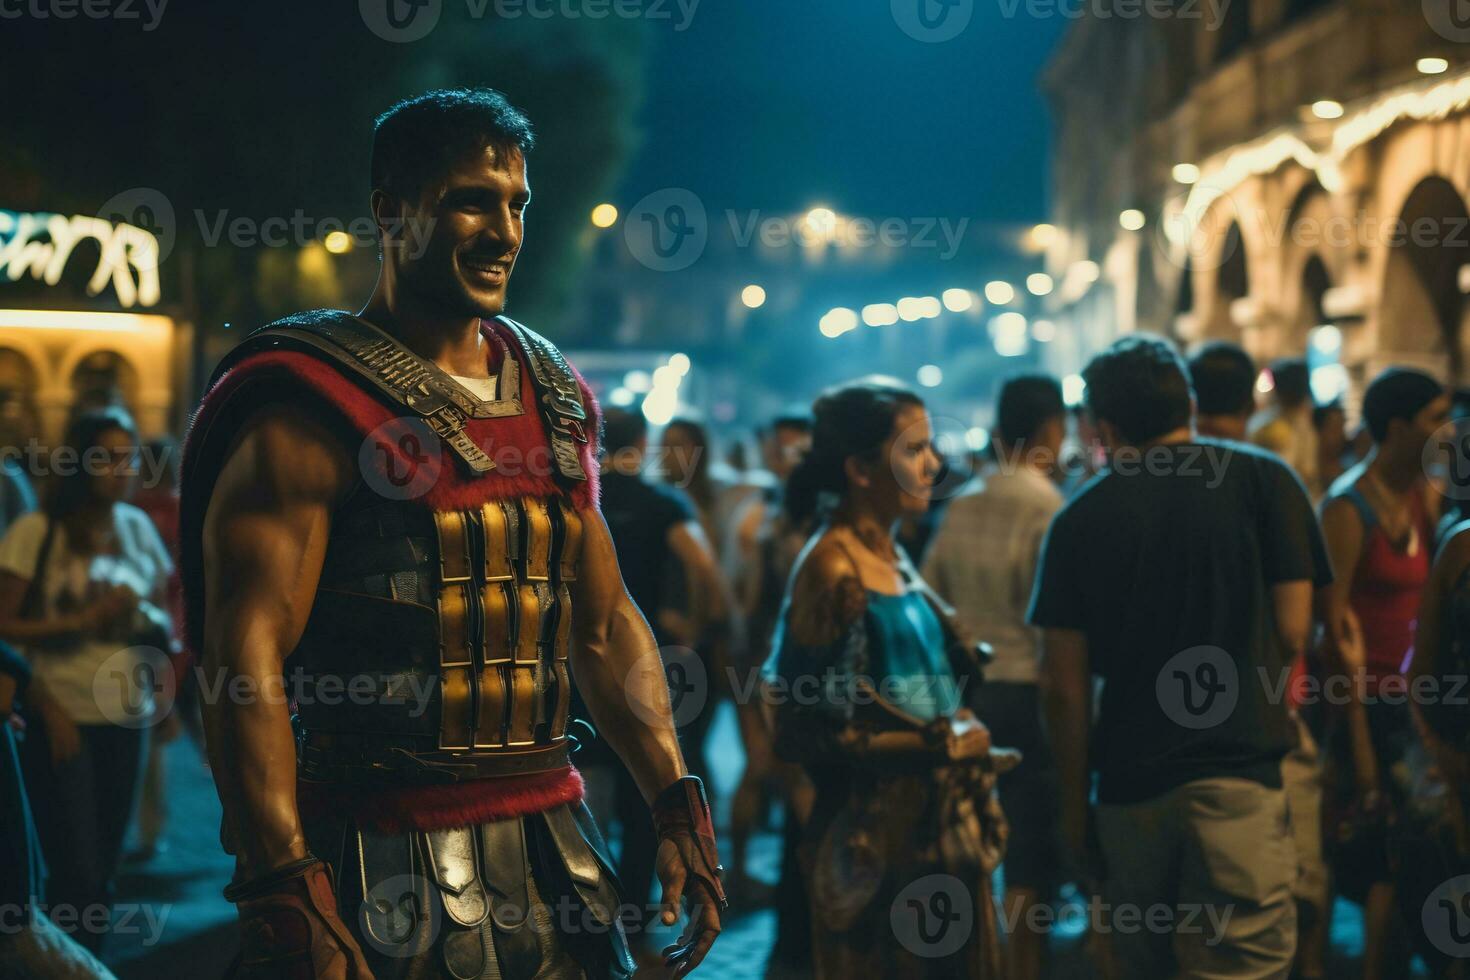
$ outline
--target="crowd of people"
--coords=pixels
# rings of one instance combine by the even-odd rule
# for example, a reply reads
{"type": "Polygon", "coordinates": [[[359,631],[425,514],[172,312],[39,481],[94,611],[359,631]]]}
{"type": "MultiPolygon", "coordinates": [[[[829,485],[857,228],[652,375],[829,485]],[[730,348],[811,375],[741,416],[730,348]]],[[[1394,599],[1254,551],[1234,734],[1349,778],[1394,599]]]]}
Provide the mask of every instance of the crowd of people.
{"type": "Polygon", "coordinates": [[[748,875],[745,841],[780,799],[785,857],[774,897],[780,921],[773,974],[1041,977],[1063,891],[1092,898],[1088,952],[1102,976],[1320,977],[1329,975],[1331,913],[1339,896],[1363,907],[1363,977],[1402,976],[1417,955],[1437,977],[1464,967],[1460,952],[1424,912],[1436,889],[1467,871],[1465,646],[1470,643],[1470,514],[1432,476],[1425,449],[1447,432],[1454,394],[1422,371],[1390,368],[1366,385],[1353,436],[1342,403],[1315,404],[1305,359],[1282,359],[1262,369],[1236,344],[1206,343],[1186,361],[1164,340],[1133,336],[1097,356],[1086,370],[1085,410],[1067,406],[1058,380],[1040,373],[1009,378],[999,388],[987,459],[955,495],[934,490],[956,482],[934,447],[923,400],[898,384],[872,378],[823,393],[809,413],[779,417],[762,434],[762,480],[714,456],[708,432],[691,418],[672,422],[654,453],[641,415],[609,412],[606,451],[643,473],[638,499],[619,490],[604,506],[635,595],[668,649],[696,650],[709,680],[707,704],[679,721],[692,766],[703,765],[710,716],[721,698],[732,699],[747,763],[729,806],[731,895],[748,904],[767,897],[748,875]],[[967,943],[955,950],[903,941],[889,915],[905,887],[939,874],[964,882],[977,915],[967,943]],[[815,700],[771,696],[811,677],[822,678],[815,700]],[[1123,928],[1126,915],[1159,917],[1149,928],[1123,928]],[[763,663],[763,688],[737,683],[763,663]]]}
{"type": "MultiPolygon", "coordinates": [[[[1099,354],[1085,370],[1085,408],[1067,405],[1058,379],[1039,373],[1008,377],[999,387],[988,450],[967,481],[937,450],[925,401],[904,386],[876,376],[826,391],[809,410],[780,415],[758,433],[759,461],[719,452],[702,422],[680,417],[653,436],[642,413],[609,408],[604,419],[601,502],[626,584],[663,650],[688,767],[703,775],[718,752],[711,721],[730,702],[744,768],[721,812],[728,892],[736,909],[775,905],[778,923],[771,975],[1036,978],[1046,974],[1057,904],[1065,893],[1089,898],[1087,951],[1102,976],[1327,977],[1331,918],[1337,896],[1363,907],[1363,977],[1400,976],[1416,954],[1439,977],[1465,964],[1422,911],[1437,888],[1470,870],[1470,514],[1426,470],[1426,451],[1458,411],[1451,391],[1419,370],[1387,369],[1365,387],[1353,436],[1342,404],[1314,404],[1306,362],[1289,358],[1260,369],[1239,346],[1214,341],[1184,360],[1166,340],[1135,335],[1099,354]],[[942,916],[958,900],[972,911],[959,943],[900,926],[904,904],[942,916]],[[751,873],[750,840],[764,827],[780,832],[783,854],[776,886],[751,873]]],[[[141,858],[158,848],[167,795],[160,745],[191,711],[154,712],[131,663],[117,665],[115,686],[94,681],[119,648],[175,649],[177,507],[168,481],[134,498],[138,433],[116,408],[79,413],[66,443],[114,462],[52,482],[39,502],[20,473],[5,473],[0,551],[0,715],[24,696],[25,734],[3,724],[4,800],[7,900],[36,900],[44,867],[51,908],[106,908],[133,820],[141,858]]],[[[616,756],[589,731],[576,758],[593,812],[614,832],[635,944],[649,926],[656,837],[638,787],[616,756]]],[[[98,953],[105,930],[73,929],[75,941],[98,953]]],[[[41,917],[42,943],[66,942],[41,917]]],[[[104,970],[83,948],[73,961],[104,970]]]]}

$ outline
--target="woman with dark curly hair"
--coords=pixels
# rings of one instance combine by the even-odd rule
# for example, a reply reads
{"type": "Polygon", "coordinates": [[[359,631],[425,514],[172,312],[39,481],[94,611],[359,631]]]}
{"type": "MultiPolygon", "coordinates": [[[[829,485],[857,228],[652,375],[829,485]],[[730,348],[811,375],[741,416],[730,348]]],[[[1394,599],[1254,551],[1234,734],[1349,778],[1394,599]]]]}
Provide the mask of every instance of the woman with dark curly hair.
{"type": "Polygon", "coordinates": [[[821,521],[794,567],[766,671],[768,701],[775,707],[776,753],[805,767],[817,792],[802,838],[802,860],[812,910],[813,956],[817,978],[871,976],[992,978],[999,975],[998,934],[988,881],[1003,852],[1006,827],[993,793],[996,765],[1017,762],[1015,753],[992,752],[988,732],[965,704],[980,683],[980,651],[960,640],[949,611],[924,583],[894,538],[899,519],[925,511],[939,466],[926,408],[914,393],[884,380],[865,380],[830,391],[816,401],[812,450],[790,478],[786,501],[798,523],[811,513],[821,521]]]}

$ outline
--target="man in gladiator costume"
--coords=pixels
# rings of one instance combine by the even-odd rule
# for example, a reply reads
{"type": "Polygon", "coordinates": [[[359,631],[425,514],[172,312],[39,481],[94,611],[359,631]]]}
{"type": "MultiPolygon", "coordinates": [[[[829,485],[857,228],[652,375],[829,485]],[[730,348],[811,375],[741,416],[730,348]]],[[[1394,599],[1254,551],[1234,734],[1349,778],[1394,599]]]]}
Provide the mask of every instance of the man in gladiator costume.
{"type": "Polygon", "coordinates": [[[594,978],[632,975],[616,880],[568,754],[584,724],[567,724],[573,676],[598,729],[629,767],[653,812],[664,924],[687,906],[689,927],[663,955],[677,978],[697,967],[718,934],[724,898],[708,808],[699,779],[686,775],[655,640],[626,591],[598,502],[596,453],[600,416],[588,386],[548,340],[501,314],[530,196],[525,157],[533,142],[529,122],[496,91],[437,91],[395,106],[376,121],[371,178],[382,260],[376,290],[361,314],[314,310],[257,329],[218,366],[188,435],[184,457],[181,560],[187,592],[187,635],[204,671],[208,754],[224,812],[222,841],[237,863],[226,897],[237,904],[243,933],[236,977],[594,978]]]}

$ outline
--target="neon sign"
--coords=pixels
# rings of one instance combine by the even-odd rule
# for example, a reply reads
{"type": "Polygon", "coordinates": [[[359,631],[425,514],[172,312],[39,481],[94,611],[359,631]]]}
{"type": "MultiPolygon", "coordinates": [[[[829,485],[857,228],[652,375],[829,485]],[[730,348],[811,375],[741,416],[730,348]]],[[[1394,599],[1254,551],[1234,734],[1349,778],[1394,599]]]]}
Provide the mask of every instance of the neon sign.
{"type": "Polygon", "coordinates": [[[100,257],[86,287],[88,296],[99,295],[110,283],[121,306],[154,306],[160,301],[158,240],[152,233],[129,224],[110,222],[94,216],[74,215],[69,217],[52,213],[24,213],[0,210],[0,281],[18,281],[26,274],[49,285],[57,285],[78,244],[92,238],[100,247],[100,257]]]}

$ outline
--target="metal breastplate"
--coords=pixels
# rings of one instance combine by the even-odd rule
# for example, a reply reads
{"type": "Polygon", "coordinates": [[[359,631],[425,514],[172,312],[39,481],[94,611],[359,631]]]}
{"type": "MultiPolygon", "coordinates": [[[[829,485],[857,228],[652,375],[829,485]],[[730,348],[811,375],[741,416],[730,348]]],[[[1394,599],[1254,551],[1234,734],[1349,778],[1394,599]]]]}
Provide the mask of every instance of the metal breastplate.
{"type": "Polygon", "coordinates": [[[301,775],[315,781],[394,784],[450,781],[551,770],[566,765],[571,682],[568,667],[573,608],[568,584],[575,580],[583,529],[581,517],[558,497],[502,499],[463,510],[433,511],[416,501],[388,501],[362,486],[335,514],[318,591],[305,633],[287,666],[296,696],[301,775]]]}

